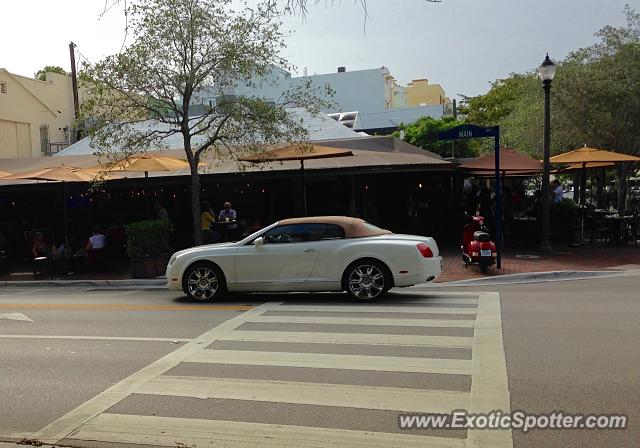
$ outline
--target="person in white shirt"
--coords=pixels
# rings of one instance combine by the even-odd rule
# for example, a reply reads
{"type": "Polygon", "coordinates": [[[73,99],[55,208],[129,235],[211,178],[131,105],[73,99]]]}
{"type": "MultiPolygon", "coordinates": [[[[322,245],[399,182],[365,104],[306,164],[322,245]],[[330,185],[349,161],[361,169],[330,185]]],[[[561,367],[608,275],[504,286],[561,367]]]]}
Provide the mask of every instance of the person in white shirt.
{"type": "Polygon", "coordinates": [[[93,250],[104,249],[106,245],[106,236],[102,234],[98,227],[94,227],[92,236],[90,236],[86,246],[87,251],[93,250]]]}
{"type": "Polygon", "coordinates": [[[553,181],[554,189],[553,193],[554,195],[554,202],[558,203],[562,201],[564,197],[564,191],[560,183],[557,179],[553,181]]]}

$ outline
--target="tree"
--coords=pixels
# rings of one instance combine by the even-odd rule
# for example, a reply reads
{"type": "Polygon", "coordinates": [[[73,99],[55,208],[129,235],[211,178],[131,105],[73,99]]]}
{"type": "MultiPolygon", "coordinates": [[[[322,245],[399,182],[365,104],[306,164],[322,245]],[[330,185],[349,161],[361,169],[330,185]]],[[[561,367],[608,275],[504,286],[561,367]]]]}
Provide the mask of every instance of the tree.
{"type": "MultiPolygon", "coordinates": [[[[421,117],[415,122],[407,125],[402,124],[399,129],[404,132],[404,140],[409,143],[436,153],[444,157],[451,157],[452,146],[451,142],[437,140],[437,133],[443,131],[450,129],[463,124],[452,117],[443,117],[439,119],[435,119],[431,117],[421,117]]],[[[477,155],[476,149],[472,142],[464,140],[455,143],[455,155],[458,157],[471,157],[477,155]]],[[[401,134],[398,131],[393,134],[397,137],[401,134]]]]}
{"type": "Polygon", "coordinates": [[[202,244],[200,221],[200,181],[198,166],[205,153],[212,152],[216,158],[238,158],[245,152],[260,149],[264,144],[304,140],[308,133],[299,119],[287,109],[292,106],[306,107],[312,114],[329,105],[305,84],[284,93],[279,101],[272,103],[256,97],[231,94],[237,86],[256,86],[274,65],[287,68],[287,62],[278,54],[283,45],[276,0],[266,0],[251,8],[245,5],[243,11],[233,11],[231,0],[139,0],[128,6],[127,13],[133,41],[119,52],[86,69],[87,99],[83,104],[83,117],[89,117],[93,124],[89,130],[98,154],[112,161],[125,160],[133,154],[165,146],[163,140],[172,135],[181,136],[191,175],[191,204],[195,244],[202,244]],[[194,117],[192,101],[203,90],[216,101],[194,117]]]}
{"type": "MultiPolygon", "coordinates": [[[[640,125],[640,15],[628,6],[625,10],[627,25],[623,27],[606,26],[595,35],[600,39],[596,44],[575,51],[558,64],[557,74],[552,85],[552,153],[559,153],[579,147],[586,143],[593,146],[633,155],[640,154],[640,135],[637,131],[640,125]]],[[[537,157],[542,156],[543,91],[534,71],[523,74],[512,74],[509,78],[494,82],[490,91],[483,95],[465,98],[462,110],[468,122],[483,125],[500,125],[503,143],[537,157]]],[[[626,209],[627,180],[634,167],[630,164],[620,164],[616,167],[618,178],[618,208],[622,211],[626,209]]]]}
{"type": "Polygon", "coordinates": [[[42,81],[46,81],[46,74],[47,72],[51,72],[60,74],[64,75],[68,75],[68,73],[62,68],[58,66],[46,66],[34,73],[34,78],[42,81]]]}
{"type": "MultiPolygon", "coordinates": [[[[564,117],[574,129],[580,141],[590,145],[636,156],[640,154],[640,135],[637,131],[640,127],[640,15],[628,6],[625,10],[627,24],[623,27],[604,26],[597,34],[600,41],[592,46],[575,51],[567,59],[563,67],[564,74],[562,87],[557,89],[557,101],[564,117]]],[[[634,164],[618,164],[616,168],[618,180],[618,208],[621,213],[627,208],[627,180],[634,168],[634,164]]]]}

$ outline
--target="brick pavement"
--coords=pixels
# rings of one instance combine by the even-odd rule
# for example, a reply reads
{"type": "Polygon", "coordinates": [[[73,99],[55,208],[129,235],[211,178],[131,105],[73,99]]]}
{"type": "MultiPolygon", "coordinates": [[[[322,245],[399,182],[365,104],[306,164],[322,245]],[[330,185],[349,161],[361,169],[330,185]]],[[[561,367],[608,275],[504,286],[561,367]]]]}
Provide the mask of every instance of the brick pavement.
{"type": "Polygon", "coordinates": [[[506,250],[502,259],[502,269],[491,268],[487,274],[481,274],[477,265],[471,265],[465,269],[459,249],[449,248],[441,248],[441,254],[444,258],[443,265],[443,272],[437,282],[443,282],[508,274],[568,270],[617,270],[640,269],[640,245],[622,247],[594,246],[570,247],[566,246],[556,247],[554,253],[550,254],[542,253],[536,250],[524,249],[506,250]]]}

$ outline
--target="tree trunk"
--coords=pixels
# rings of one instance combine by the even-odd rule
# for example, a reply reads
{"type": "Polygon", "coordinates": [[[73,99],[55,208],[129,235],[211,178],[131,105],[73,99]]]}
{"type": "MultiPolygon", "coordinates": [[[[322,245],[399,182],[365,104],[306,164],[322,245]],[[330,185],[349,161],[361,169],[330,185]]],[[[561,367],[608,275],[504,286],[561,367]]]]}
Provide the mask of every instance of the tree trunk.
{"type": "Polygon", "coordinates": [[[197,170],[197,163],[191,167],[191,187],[190,191],[192,215],[194,238],[194,242],[196,246],[203,244],[203,237],[201,225],[200,194],[200,179],[197,170]]]}
{"type": "Polygon", "coordinates": [[[189,131],[186,128],[183,132],[184,148],[190,167],[191,186],[190,191],[194,244],[198,246],[203,244],[203,237],[201,225],[200,188],[200,180],[198,171],[199,157],[194,156],[191,146],[189,131]]]}

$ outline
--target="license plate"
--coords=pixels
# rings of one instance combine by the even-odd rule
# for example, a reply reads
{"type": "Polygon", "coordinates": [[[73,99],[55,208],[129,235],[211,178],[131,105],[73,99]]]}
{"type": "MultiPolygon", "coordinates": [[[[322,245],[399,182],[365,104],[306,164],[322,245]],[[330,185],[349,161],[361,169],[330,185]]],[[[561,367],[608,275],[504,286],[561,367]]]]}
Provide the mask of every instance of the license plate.
{"type": "Polygon", "coordinates": [[[490,249],[488,250],[485,249],[480,251],[480,255],[483,257],[490,257],[492,255],[492,251],[490,249]]]}

